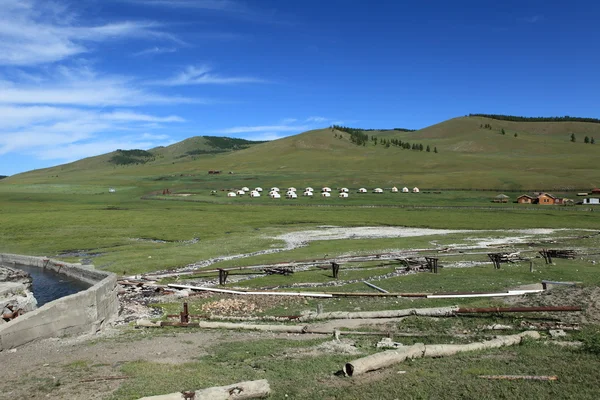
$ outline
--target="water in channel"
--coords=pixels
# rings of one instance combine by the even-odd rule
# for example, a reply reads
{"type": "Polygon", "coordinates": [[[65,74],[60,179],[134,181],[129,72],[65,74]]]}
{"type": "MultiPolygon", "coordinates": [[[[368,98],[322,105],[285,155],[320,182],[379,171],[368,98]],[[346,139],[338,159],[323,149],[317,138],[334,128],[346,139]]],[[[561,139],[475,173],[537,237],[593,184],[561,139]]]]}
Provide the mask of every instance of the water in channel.
{"type": "Polygon", "coordinates": [[[10,267],[22,270],[30,274],[32,278],[32,291],[37,301],[38,308],[47,303],[66,296],[85,290],[92,285],[78,280],[69,276],[57,273],[51,270],[35,267],[10,263],[10,267]]]}

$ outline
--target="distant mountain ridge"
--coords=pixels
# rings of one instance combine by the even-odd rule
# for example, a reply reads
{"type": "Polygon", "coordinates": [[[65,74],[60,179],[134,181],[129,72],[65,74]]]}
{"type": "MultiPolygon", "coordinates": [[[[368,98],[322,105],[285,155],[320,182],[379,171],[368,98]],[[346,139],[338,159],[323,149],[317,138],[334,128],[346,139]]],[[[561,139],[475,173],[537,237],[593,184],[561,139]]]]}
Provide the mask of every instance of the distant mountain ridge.
{"type": "Polygon", "coordinates": [[[560,117],[529,117],[517,116],[494,114],[469,114],[470,117],[481,117],[499,120],[518,122],[579,122],[600,123],[600,119],[593,118],[577,117],[566,116],[560,117]]]}
{"type": "Polygon", "coordinates": [[[497,119],[479,116],[467,116],[452,119],[415,131],[393,130],[364,130],[342,127],[327,127],[267,142],[253,142],[242,139],[196,136],[168,146],[145,150],[122,150],[54,167],[16,175],[3,180],[2,184],[20,183],[75,182],[83,184],[95,180],[110,183],[117,181],[135,185],[141,177],[148,181],[168,177],[168,181],[176,181],[176,177],[193,176],[199,183],[210,170],[234,172],[232,177],[211,177],[211,181],[230,179],[244,179],[259,176],[277,186],[289,182],[290,186],[315,185],[370,186],[402,185],[436,188],[496,188],[510,190],[525,188],[579,188],[600,186],[600,171],[597,167],[600,145],[593,144],[600,138],[600,123],[562,118],[545,121],[497,119]],[[134,161],[121,164],[111,162],[112,157],[128,155],[134,161]]]}

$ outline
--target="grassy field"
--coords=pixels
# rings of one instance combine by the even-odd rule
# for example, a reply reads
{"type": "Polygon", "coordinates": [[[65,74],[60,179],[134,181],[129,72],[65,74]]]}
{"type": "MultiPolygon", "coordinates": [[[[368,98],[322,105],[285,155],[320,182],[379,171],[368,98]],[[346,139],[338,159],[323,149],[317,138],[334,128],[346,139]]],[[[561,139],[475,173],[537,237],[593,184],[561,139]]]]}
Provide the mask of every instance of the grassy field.
{"type": "MultiPolygon", "coordinates": [[[[517,205],[513,201],[528,188],[552,189],[554,194],[577,199],[572,189],[589,189],[600,183],[595,165],[599,148],[581,143],[584,135],[600,137],[600,124],[583,123],[517,123],[465,116],[414,132],[368,132],[372,135],[435,146],[440,153],[407,150],[370,144],[363,147],[350,143],[347,134],[326,129],[239,149],[215,147],[200,137],[172,147],[153,150],[154,158],[141,165],[114,165],[109,162],[111,154],[0,180],[0,252],[47,256],[68,261],[93,263],[97,268],[128,275],[175,269],[214,258],[208,269],[389,252],[438,256],[445,267],[439,273],[393,274],[401,268],[397,261],[344,264],[335,287],[329,271],[313,269],[288,276],[264,276],[228,283],[228,287],[252,288],[291,287],[295,290],[359,292],[371,291],[360,280],[372,280],[385,290],[403,292],[497,291],[539,283],[542,279],[581,282],[582,289],[517,300],[531,304],[583,304],[586,309],[581,332],[570,334],[566,340],[598,341],[598,286],[600,208],[517,205]],[[324,226],[390,228],[395,227],[455,230],[422,236],[369,238],[360,236],[331,240],[300,240],[292,246],[287,238],[310,230],[325,231],[324,226]],[[301,197],[295,200],[225,196],[227,188],[322,187],[351,187],[349,199],[301,197]],[[485,253],[492,251],[518,251],[535,263],[533,273],[528,260],[493,270],[485,253]],[[547,248],[576,248],[579,257],[545,266],[536,251],[547,248]],[[419,186],[424,193],[357,194],[355,189],[361,188],[419,186]],[[491,201],[499,192],[509,195],[512,202],[501,205],[491,201]],[[555,231],[531,233],[522,230],[544,228],[555,231]],[[221,175],[207,175],[209,169],[223,170],[221,175]],[[576,133],[579,142],[569,143],[570,133],[576,133]],[[451,188],[499,189],[460,191],[451,188]],[[465,268],[451,267],[461,263],[471,263],[465,268]],[[490,122],[492,130],[480,127],[490,122]]],[[[593,345],[579,350],[531,342],[512,348],[467,354],[441,359],[414,360],[355,380],[332,375],[352,356],[314,349],[331,338],[237,337],[234,333],[220,332],[217,344],[190,361],[168,364],[131,358],[114,363],[110,372],[130,376],[113,392],[106,392],[105,398],[128,399],[250,379],[269,378],[276,399],[449,398],[598,398],[598,354],[593,345]],[[560,375],[559,382],[495,382],[476,378],[481,374],[505,374],[560,375]]],[[[265,305],[257,315],[293,315],[322,306],[327,311],[353,311],[453,305],[472,306],[506,306],[503,299],[467,299],[345,298],[326,300],[288,300],[265,305]]],[[[519,324],[539,320],[555,321],[555,316],[492,315],[485,317],[439,320],[408,318],[390,328],[397,332],[414,332],[423,336],[406,339],[406,344],[419,340],[429,343],[472,342],[490,336],[481,328],[489,323],[519,324]]],[[[123,327],[117,339],[104,339],[110,348],[169,334],[176,340],[182,334],[173,328],[153,333],[123,327]]],[[[88,358],[65,368],[64,375],[76,378],[95,369],[88,358]]],[[[189,297],[191,313],[201,313],[205,304],[220,301],[221,295],[189,297]]],[[[181,310],[181,299],[156,299],[154,306],[169,314],[181,310]]],[[[375,353],[375,338],[351,337],[362,354],[375,353]]],[[[210,275],[199,271],[188,277],[191,283],[203,282],[210,275]]],[[[42,377],[39,393],[56,393],[42,377]]],[[[181,347],[190,353],[198,350],[182,343],[181,347]]],[[[232,279],[245,271],[232,271],[232,279]]]]}

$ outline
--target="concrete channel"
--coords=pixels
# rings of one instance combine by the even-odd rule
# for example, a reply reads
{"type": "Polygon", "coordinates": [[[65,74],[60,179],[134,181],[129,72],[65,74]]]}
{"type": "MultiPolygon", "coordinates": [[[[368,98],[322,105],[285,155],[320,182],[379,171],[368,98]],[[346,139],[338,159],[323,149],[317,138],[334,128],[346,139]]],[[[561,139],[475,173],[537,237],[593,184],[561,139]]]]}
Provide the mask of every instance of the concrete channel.
{"type": "Polygon", "coordinates": [[[117,276],[113,273],[96,270],[91,266],[84,266],[77,264],[67,263],[47,258],[9,254],[0,254],[0,265],[22,265],[51,270],[91,285],[88,289],[52,301],[7,323],[0,325],[0,351],[15,348],[38,339],[61,337],[70,335],[91,334],[98,332],[111,324],[118,314],[119,306],[117,295],[117,276]]]}

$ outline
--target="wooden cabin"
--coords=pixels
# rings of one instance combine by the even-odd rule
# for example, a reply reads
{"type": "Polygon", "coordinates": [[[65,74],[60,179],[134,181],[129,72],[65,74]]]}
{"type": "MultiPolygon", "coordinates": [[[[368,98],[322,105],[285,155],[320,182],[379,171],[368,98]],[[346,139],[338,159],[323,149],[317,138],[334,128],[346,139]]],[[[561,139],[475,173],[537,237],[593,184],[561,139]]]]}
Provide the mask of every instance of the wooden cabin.
{"type": "Polygon", "coordinates": [[[517,203],[522,204],[531,204],[535,202],[533,201],[537,199],[536,198],[532,196],[525,194],[523,194],[517,198],[517,203]]]}
{"type": "Polygon", "coordinates": [[[535,203],[543,205],[554,205],[555,203],[556,197],[550,194],[546,193],[540,193],[537,197],[535,203]]]}

